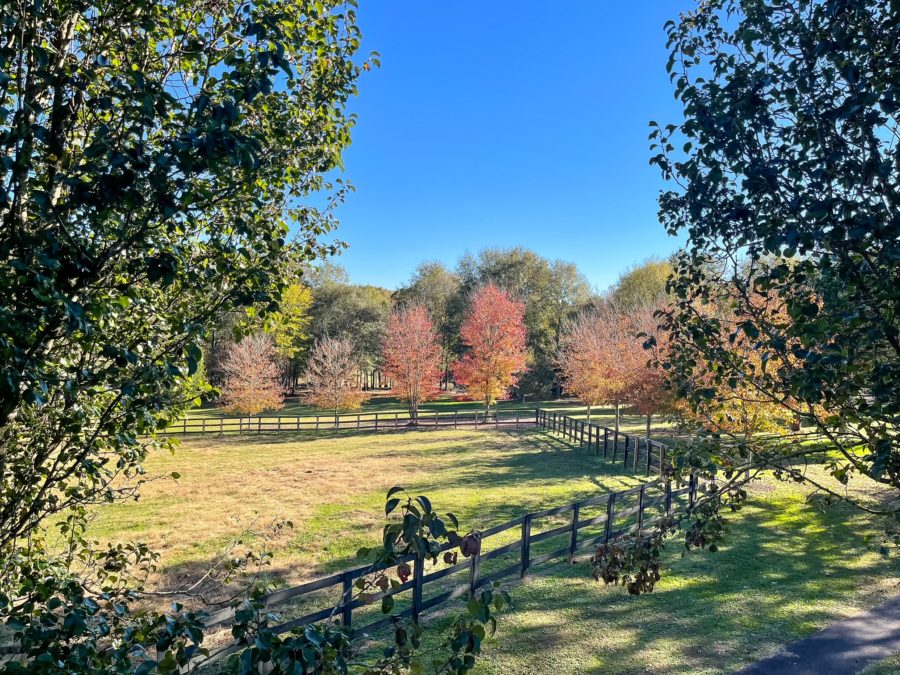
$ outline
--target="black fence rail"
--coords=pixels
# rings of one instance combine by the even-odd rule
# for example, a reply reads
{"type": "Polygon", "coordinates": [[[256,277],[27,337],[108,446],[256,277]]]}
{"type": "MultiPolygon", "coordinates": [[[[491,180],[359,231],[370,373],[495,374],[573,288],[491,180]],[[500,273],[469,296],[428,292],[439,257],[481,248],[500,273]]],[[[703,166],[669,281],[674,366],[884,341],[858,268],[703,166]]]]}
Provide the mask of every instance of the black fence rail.
{"type": "MultiPolygon", "coordinates": [[[[358,624],[361,632],[372,632],[388,625],[392,618],[379,612],[381,599],[391,595],[395,601],[393,616],[410,617],[417,621],[421,614],[455,598],[472,595],[482,586],[509,577],[524,577],[536,566],[564,559],[571,561],[579,551],[639,533],[678,511],[694,508],[698,491],[698,480],[692,475],[686,483],[675,484],[671,480],[659,478],[626,490],[598,495],[581,501],[524,515],[482,531],[480,551],[454,564],[446,564],[442,558],[435,564],[410,555],[389,566],[360,566],[290,588],[274,591],[265,597],[266,609],[276,611],[283,621],[272,628],[278,633],[324,620],[339,621],[344,625],[358,624]],[[396,575],[396,564],[412,564],[412,577],[395,587],[362,599],[351,597],[355,582],[362,577],[379,574],[396,575]]],[[[215,628],[234,619],[234,609],[228,608],[213,614],[206,620],[206,628],[215,628]]],[[[225,647],[217,654],[218,658],[234,647],[225,647]]],[[[445,545],[441,551],[453,551],[453,547],[445,545]]]]}
{"type": "Polygon", "coordinates": [[[463,428],[491,429],[533,427],[536,423],[536,413],[530,409],[518,409],[493,412],[488,414],[476,411],[421,412],[415,420],[406,413],[366,413],[335,415],[223,417],[186,417],[162,432],[167,435],[199,435],[255,434],[287,432],[295,433],[362,430],[381,431],[420,430],[432,428],[454,429],[463,428]]]}
{"type": "Polygon", "coordinates": [[[594,424],[549,410],[540,409],[536,410],[536,422],[538,426],[562,435],[573,443],[577,443],[595,454],[616,462],[621,458],[624,468],[630,468],[633,473],[643,472],[647,477],[654,472],[662,475],[667,462],[667,449],[665,445],[646,437],[627,433],[603,426],[594,424]]]}

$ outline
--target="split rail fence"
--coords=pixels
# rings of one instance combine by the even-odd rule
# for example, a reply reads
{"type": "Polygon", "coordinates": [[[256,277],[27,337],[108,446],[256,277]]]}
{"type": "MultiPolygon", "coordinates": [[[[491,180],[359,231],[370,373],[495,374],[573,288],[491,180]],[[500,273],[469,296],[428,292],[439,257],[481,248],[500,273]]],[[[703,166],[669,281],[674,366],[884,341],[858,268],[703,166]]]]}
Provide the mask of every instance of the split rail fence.
{"type": "Polygon", "coordinates": [[[320,433],[331,431],[363,430],[392,431],[438,428],[450,429],[467,428],[488,429],[534,427],[536,423],[535,413],[529,409],[499,411],[486,415],[482,412],[421,412],[415,422],[407,413],[364,413],[340,415],[314,416],[191,417],[186,417],[166,429],[163,433],[170,435],[193,435],[200,434],[213,435],[293,432],[305,432],[320,433]]]}
{"type": "Polygon", "coordinates": [[[549,410],[539,409],[536,412],[536,422],[539,427],[555,432],[599,456],[610,459],[614,462],[621,460],[625,468],[630,468],[633,473],[643,472],[647,477],[654,472],[663,475],[668,452],[665,445],[642,436],[627,433],[611,428],[594,424],[549,410]]]}
{"type": "MultiPolygon", "coordinates": [[[[265,597],[266,610],[276,610],[283,621],[272,628],[278,633],[324,620],[340,621],[344,625],[356,625],[361,632],[373,632],[390,624],[391,617],[380,614],[380,601],[387,596],[394,596],[394,616],[418,618],[421,614],[455,598],[472,595],[484,585],[509,577],[524,577],[536,566],[565,559],[571,561],[579,551],[637,534],[657,524],[661,519],[694,508],[698,493],[698,479],[693,476],[681,484],[661,477],[629,489],[597,495],[574,503],[526,514],[482,531],[479,552],[454,564],[446,564],[439,555],[439,562],[433,565],[416,556],[408,556],[389,566],[360,566],[290,588],[274,591],[265,597]],[[371,595],[364,600],[351,598],[357,579],[380,573],[396,574],[395,566],[402,563],[411,564],[412,576],[395,588],[371,595]]],[[[228,608],[211,615],[205,623],[209,629],[233,620],[235,610],[228,608]]],[[[553,420],[538,410],[536,415],[539,425],[550,425],[553,420]]],[[[584,429],[596,446],[596,429],[584,429]]],[[[555,422],[562,425],[561,416],[556,415],[555,422]]],[[[455,548],[446,544],[441,552],[455,548]]]]}

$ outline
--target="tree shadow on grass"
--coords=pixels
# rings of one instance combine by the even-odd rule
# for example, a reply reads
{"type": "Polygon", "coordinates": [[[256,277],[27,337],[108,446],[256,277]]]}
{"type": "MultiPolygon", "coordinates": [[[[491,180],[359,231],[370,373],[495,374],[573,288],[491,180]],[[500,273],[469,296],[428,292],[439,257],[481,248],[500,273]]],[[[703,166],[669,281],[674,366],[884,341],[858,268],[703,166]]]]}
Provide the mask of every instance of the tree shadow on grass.
{"type": "MultiPolygon", "coordinates": [[[[851,566],[853,559],[865,552],[865,521],[839,504],[822,510],[780,494],[756,496],[746,510],[732,517],[733,527],[720,553],[693,552],[681,558],[678,536],[669,542],[664,579],[653,594],[634,597],[617,587],[606,587],[590,579],[590,567],[586,562],[537,567],[525,584],[510,583],[515,608],[501,617],[499,636],[487,645],[483,672],[562,673],[728,672],[768,655],[778,647],[806,635],[836,619],[841,607],[851,602],[866,606],[877,604],[885,589],[872,580],[899,572],[895,562],[876,558],[863,565],[851,566]]],[[[310,570],[313,577],[361,564],[355,559],[342,558],[310,570]]],[[[461,609],[451,601],[448,610],[434,613],[428,623],[437,629],[447,628],[446,615],[461,609]]],[[[177,577],[203,573],[203,563],[192,563],[166,571],[177,577]]],[[[308,602],[283,610],[296,616],[313,606],[308,602]]],[[[497,510],[522,513],[521,504],[508,504],[497,510]]],[[[329,602],[331,596],[320,596],[318,608],[329,602]]],[[[276,566],[270,573],[277,580],[281,572],[276,566]]]]}
{"type": "Polygon", "coordinates": [[[693,553],[681,559],[676,539],[670,543],[664,580],[654,593],[637,597],[629,596],[620,588],[591,587],[588,565],[558,565],[540,570],[528,584],[511,588],[516,608],[508,623],[502,620],[498,639],[487,647],[489,673],[516,670],[518,664],[531,664],[519,672],[687,672],[728,672],[764,657],[783,644],[805,636],[836,619],[835,608],[855,596],[863,606],[877,604],[882,596],[871,583],[872,577],[897,572],[896,564],[881,560],[853,568],[846,563],[862,545],[863,534],[837,514],[806,508],[802,522],[779,523],[779,505],[756,501],[753,513],[739,519],[722,551],[716,554],[693,553]],[[827,528],[821,536],[809,534],[827,528]]]}

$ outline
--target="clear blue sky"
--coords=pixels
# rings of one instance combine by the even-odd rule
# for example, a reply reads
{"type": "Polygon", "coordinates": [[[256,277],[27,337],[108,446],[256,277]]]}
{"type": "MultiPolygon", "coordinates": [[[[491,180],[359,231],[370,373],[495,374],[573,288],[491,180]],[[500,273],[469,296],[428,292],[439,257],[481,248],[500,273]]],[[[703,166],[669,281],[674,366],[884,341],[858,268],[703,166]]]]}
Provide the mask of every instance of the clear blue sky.
{"type": "Polygon", "coordinates": [[[350,105],[360,118],[345,158],[345,177],[357,187],[339,213],[341,224],[337,236],[351,245],[335,262],[346,266],[352,280],[394,288],[404,283],[421,260],[440,260],[452,265],[462,253],[490,246],[526,246],[547,257],[574,261],[599,290],[609,286],[628,265],[654,255],[665,256],[679,246],[658,224],[656,198],[663,183],[656,167],[649,166],[648,120],[677,121],[679,112],[667,77],[664,22],[693,4],[688,0],[617,2],[602,0],[568,0],[564,2],[451,0],[361,0],[359,16],[366,51],[380,51],[382,67],[363,75],[359,97],[350,105]]]}

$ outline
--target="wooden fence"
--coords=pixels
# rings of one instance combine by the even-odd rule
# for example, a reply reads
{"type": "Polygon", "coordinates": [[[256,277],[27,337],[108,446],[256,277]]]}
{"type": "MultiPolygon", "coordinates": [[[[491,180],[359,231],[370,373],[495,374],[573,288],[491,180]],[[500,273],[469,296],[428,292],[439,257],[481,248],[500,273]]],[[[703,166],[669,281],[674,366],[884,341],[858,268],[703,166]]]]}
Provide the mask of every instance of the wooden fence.
{"type": "Polygon", "coordinates": [[[340,415],[298,416],[202,417],[186,417],[166,429],[164,433],[170,435],[187,435],[206,434],[216,435],[256,433],[305,432],[317,433],[331,431],[365,430],[382,431],[419,430],[433,428],[453,429],[464,428],[490,429],[527,427],[536,425],[536,413],[531,409],[501,410],[487,415],[482,412],[474,411],[420,412],[416,422],[406,413],[364,413],[340,415]]]}
{"type": "MultiPolygon", "coordinates": [[[[283,621],[272,628],[279,633],[298,627],[325,620],[339,621],[345,625],[362,624],[359,630],[369,632],[388,626],[392,618],[379,613],[380,601],[387,596],[394,596],[396,610],[391,615],[418,619],[421,614],[457,597],[470,596],[484,585],[509,577],[524,577],[536,566],[563,559],[571,560],[579,551],[636,534],[678,511],[693,508],[698,494],[698,480],[692,475],[686,484],[675,484],[670,480],[659,478],[626,490],[598,495],[575,503],[526,514],[482,531],[480,551],[456,564],[447,564],[441,559],[433,565],[418,557],[408,556],[387,567],[361,566],[293,587],[275,591],[265,597],[266,608],[287,607],[286,611],[278,610],[283,621]],[[412,576],[396,587],[371,595],[364,601],[352,598],[353,585],[359,578],[381,573],[396,575],[395,566],[402,563],[412,564],[412,576]]],[[[205,620],[208,629],[232,621],[235,610],[228,608],[213,614],[205,620]]],[[[441,551],[452,550],[446,544],[441,551]]]]}
{"type": "Polygon", "coordinates": [[[594,424],[549,410],[539,409],[536,412],[536,422],[538,426],[562,435],[572,442],[577,443],[597,455],[609,458],[614,462],[618,461],[620,452],[623,465],[634,473],[643,472],[647,477],[653,472],[661,474],[666,465],[667,449],[665,445],[642,436],[625,433],[611,428],[594,424]]]}

